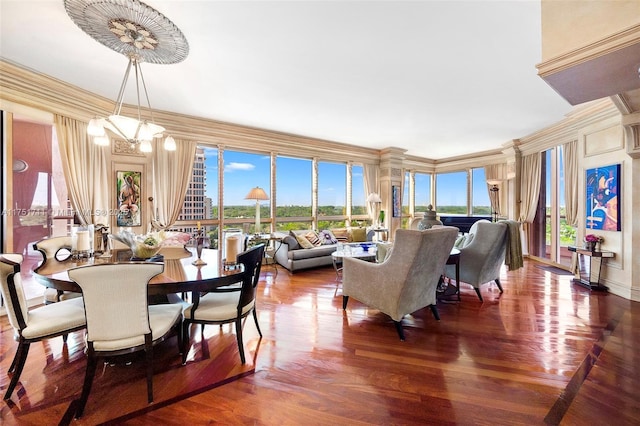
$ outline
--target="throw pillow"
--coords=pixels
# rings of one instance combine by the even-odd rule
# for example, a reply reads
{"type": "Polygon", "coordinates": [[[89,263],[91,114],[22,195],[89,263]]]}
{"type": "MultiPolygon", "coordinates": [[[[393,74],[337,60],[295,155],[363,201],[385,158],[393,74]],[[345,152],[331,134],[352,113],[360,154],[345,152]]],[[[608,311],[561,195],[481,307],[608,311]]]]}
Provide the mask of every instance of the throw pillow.
{"type": "Polygon", "coordinates": [[[314,247],[313,243],[312,245],[304,236],[295,235],[297,236],[295,237],[301,247],[305,249],[309,249],[314,247]]]}
{"type": "Polygon", "coordinates": [[[318,236],[315,231],[312,230],[307,232],[304,236],[313,246],[318,246],[322,244],[322,241],[318,236]]]}
{"type": "Polygon", "coordinates": [[[329,245],[338,243],[338,241],[334,235],[330,230],[324,230],[320,232],[318,236],[319,236],[320,240],[322,240],[322,244],[329,245]]]}
{"type": "Polygon", "coordinates": [[[349,242],[365,242],[366,240],[366,228],[350,228],[349,231],[349,242]]]}
{"type": "Polygon", "coordinates": [[[335,237],[338,242],[342,242],[344,243],[349,242],[348,239],[349,237],[348,232],[346,228],[332,228],[331,231],[335,237]]]}

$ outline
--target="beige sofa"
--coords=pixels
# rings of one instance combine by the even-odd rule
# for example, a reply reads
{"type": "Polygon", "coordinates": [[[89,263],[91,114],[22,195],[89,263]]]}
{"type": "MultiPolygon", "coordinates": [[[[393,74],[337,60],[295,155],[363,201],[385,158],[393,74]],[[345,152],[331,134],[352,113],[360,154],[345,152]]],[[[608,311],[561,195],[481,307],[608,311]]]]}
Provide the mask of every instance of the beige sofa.
{"type": "MultiPolygon", "coordinates": [[[[312,268],[331,265],[333,264],[331,254],[336,250],[338,242],[346,243],[371,241],[373,237],[374,232],[366,228],[354,228],[334,228],[329,230],[336,240],[336,242],[332,242],[328,239],[323,241],[323,244],[319,244],[303,247],[301,238],[313,231],[306,230],[298,231],[292,231],[287,235],[283,236],[281,241],[276,242],[274,257],[276,262],[291,272],[312,268]]],[[[326,230],[315,234],[322,238],[327,235],[326,230]]],[[[309,238],[313,241],[313,236],[309,238]]]]}

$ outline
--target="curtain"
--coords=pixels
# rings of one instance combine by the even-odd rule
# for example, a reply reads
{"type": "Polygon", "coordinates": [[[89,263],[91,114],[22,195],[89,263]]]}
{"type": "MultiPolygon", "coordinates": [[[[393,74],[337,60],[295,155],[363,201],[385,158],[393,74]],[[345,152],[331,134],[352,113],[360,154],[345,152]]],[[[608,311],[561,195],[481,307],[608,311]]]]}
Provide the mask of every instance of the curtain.
{"type": "MultiPolygon", "coordinates": [[[[363,164],[363,172],[364,174],[363,179],[365,195],[365,201],[370,193],[376,193],[380,195],[378,184],[378,178],[379,168],[377,165],[369,164],[363,164]]],[[[372,203],[366,203],[366,206],[369,217],[375,222],[377,218],[373,216],[377,215],[376,206],[372,206],[372,203]]]]}
{"type": "Polygon", "coordinates": [[[82,225],[93,224],[109,225],[108,214],[108,175],[106,158],[103,147],[91,143],[87,134],[87,124],[76,120],[55,114],[54,119],[64,175],[68,186],[71,205],[82,225]]]}
{"type": "Polygon", "coordinates": [[[532,223],[535,217],[539,197],[541,172],[541,153],[536,153],[522,157],[521,178],[521,201],[519,222],[524,223],[532,223]]]}
{"type": "Polygon", "coordinates": [[[578,183],[578,152],[577,154],[578,144],[576,140],[563,145],[564,182],[565,184],[565,213],[567,224],[574,227],[578,226],[578,219],[577,215],[578,209],[579,192],[578,183]]]}
{"type": "Polygon", "coordinates": [[[154,229],[167,229],[177,221],[182,209],[189,184],[191,180],[197,145],[197,141],[186,141],[176,140],[176,151],[167,151],[163,149],[155,149],[153,154],[152,165],[153,193],[153,211],[152,225],[154,229]]]}

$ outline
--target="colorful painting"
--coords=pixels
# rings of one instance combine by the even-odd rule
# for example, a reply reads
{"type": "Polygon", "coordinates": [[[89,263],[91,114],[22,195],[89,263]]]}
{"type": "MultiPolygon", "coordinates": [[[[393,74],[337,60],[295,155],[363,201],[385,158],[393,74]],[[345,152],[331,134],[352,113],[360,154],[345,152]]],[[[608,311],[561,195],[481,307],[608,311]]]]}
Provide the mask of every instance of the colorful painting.
{"type": "Polygon", "coordinates": [[[620,196],[620,164],[590,169],[586,170],[586,226],[587,230],[596,230],[621,231],[620,211],[619,206],[621,201],[620,196]]]}
{"type": "Polygon", "coordinates": [[[140,197],[140,192],[141,172],[129,171],[118,171],[116,176],[117,184],[117,201],[118,205],[117,220],[117,226],[122,227],[126,227],[141,226],[140,197]]]}
{"type": "Polygon", "coordinates": [[[400,187],[398,186],[392,186],[392,190],[393,212],[393,217],[401,217],[402,214],[401,209],[401,200],[400,187]]]}

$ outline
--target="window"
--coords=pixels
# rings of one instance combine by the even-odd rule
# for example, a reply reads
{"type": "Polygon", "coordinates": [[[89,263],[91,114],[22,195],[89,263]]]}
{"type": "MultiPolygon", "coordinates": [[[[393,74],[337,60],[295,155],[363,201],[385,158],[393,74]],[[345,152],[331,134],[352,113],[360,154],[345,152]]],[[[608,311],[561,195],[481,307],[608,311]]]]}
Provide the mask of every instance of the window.
{"type": "Polygon", "coordinates": [[[488,187],[486,183],[484,168],[474,168],[471,173],[472,179],[472,215],[491,216],[492,212],[491,209],[491,205],[489,197],[488,187]]]}
{"type": "Polygon", "coordinates": [[[364,179],[363,177],[364,173],[362,165],[352,165],[351,168],[352,183],[351,187],[352,191],[352,199],[351,212],[352,218],[363,220],[368,220],[366,205],[366,199],[368,194],[365,194],[364,187],[364,179]]]}
{"type": "MultiPolygon", "coordinates": [[[[225,150],[223,154],[224,164],[224,180],[223,213],[226,225],[241,226],[246,233],[256,233],[255,227],[256,209],[256,200],[245,200],[246,195],[256,186],[262,188],[270,198],[271,194],[270,185],[270,159],[268,155],[225,150]]],[[[260,201],[260,214],[261,220],[270,218],[269,201],[260,201]]]]}
{"type": "Polygon", "coordinates": [[[276,208],[276,229],[279,231],[286,231],[296,229],[311,229],[312,203],[312,160],[279,156],[276,159],[276,175],[277,193],[276,208]]]}
{"type": "Polygon", "coordinates": [[[414,191],[415,195],[415,213],[421,213],[427,211],[427,205],[432,204],[431,199],[431,174],[415,173],[415,187],[414,191]]]}
{"type": "Polygon", "coordinates": [[[325,162],[318,162],[318,229],[324,229],[332,227],[344,226],[344,221],[346,217],[346,184],[347,180],[346,169],[346,164],[342,164],[325,162]]]}
{"type": "Polygon", "coordinates": [[[436,178],[436,209],[439,214],[452,214],[467,215],[467,172],[454,172],[452,173],[446,173],[438,174],[436,178]]]}

